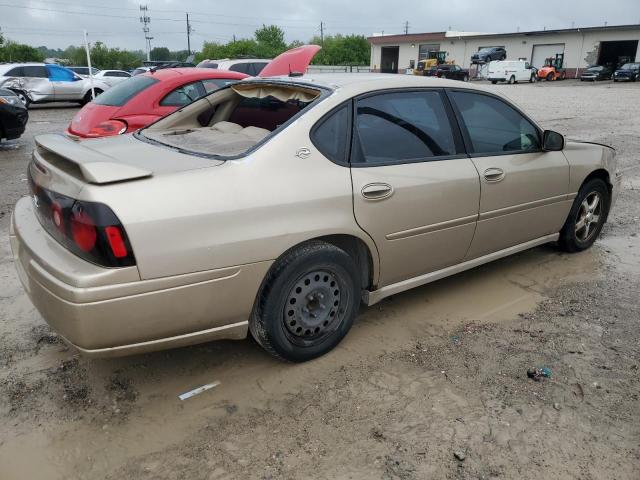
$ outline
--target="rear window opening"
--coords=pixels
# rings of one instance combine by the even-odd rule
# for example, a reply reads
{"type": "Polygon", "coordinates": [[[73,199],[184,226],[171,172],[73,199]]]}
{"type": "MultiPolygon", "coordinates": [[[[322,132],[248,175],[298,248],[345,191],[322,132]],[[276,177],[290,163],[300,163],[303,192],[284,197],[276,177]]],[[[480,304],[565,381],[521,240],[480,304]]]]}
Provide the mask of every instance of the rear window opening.
{"type": "Polygon", "coordinates": [[[321,95],[320,90],[302,86],[270,84],[238,83],[191,104],[183,109],[144,130],[143,136],[150,139],[182,150],[219,157],[235,157],[240,156],[264,141],[269,136],[303,111],[321,95]]]}

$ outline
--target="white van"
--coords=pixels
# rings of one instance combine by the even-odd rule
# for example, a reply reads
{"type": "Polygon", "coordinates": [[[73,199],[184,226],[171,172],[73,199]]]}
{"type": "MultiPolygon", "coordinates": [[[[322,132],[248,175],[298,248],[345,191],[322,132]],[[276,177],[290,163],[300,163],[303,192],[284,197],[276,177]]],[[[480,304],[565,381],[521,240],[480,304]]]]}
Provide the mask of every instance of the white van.
{"type": "Polygon", "coordinates": [[[533,83],[536,79],[536,71],[528,62],[520,60],[516,61],[508,60],[504,61],[491,61],[488,67],[488,80],[495,84],[499,82],[505,82],[512,83],[528,81],[533,83]]]}

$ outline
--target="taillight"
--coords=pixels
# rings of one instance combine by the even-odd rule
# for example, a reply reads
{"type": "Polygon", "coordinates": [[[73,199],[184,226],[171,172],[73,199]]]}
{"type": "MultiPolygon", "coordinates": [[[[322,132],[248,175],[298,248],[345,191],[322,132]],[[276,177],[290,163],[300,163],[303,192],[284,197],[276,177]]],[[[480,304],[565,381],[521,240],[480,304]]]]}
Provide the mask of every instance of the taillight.
{"type": "Polygon", "coordinates": [[[85,260],[104,267],[120,267],[136,265],[135,258],[129,241],[125,231],[120,221],[109,207],[100,203],[77,200],[46,189],[36,184],[29,173],[29,181],[38,219],[46,231],[56,240],[72,252],[85,260]]]}
{"type": "Polygon", "coordinates": [[[102,122],[93,128],[87,133],[86,137],[94,138],[108,136],[113,136],[125,133],[128,127],[124,121],[118,120],[109,120],[102,122]]]}
{"type": "Polygon", "coordinates": [[[89,252],[95,248],[97,237],[97,232],[96,227],[91,217],[81,207],[71,212],[70,225],[71,236],[76,246],[85,252],[89,252]]]}

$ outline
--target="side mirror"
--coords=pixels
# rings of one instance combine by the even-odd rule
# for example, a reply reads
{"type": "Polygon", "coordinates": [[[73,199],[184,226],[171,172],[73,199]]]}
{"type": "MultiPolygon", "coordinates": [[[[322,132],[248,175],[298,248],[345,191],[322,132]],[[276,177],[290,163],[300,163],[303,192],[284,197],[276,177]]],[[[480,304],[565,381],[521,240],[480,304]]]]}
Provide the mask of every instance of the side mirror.
{"type": "Polygon", "coordinates": [[[559,151],[563,150],[565,141],[563,135],[557,132],[550,130],[545,130],[543,133],[543,151],[559,151]]]}

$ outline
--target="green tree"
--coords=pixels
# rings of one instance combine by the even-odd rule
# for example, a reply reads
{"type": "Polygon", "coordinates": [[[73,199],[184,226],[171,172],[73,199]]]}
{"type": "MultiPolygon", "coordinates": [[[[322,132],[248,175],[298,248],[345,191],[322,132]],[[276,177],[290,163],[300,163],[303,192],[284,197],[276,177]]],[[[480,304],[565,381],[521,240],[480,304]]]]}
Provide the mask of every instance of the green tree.
{"type": "Polygon", "coordinates": [[[150,56],[151,60],[158,61],[163,61],[174,60],[171,51],[166,47],[155,47],[150,51],[150,56]]]}
{"type": "Polygon", "coordinates": [[[370,58],[370,47],[366,39],[363,35],[348,35],[344,36],[339,34],[334,36],[325,36],[323,41],[317,36],[311,39],[310,43],[315,44],[322,45],[322,49],[314,58],[312,63],[319,65],[368,65],[370,58]]]}
{"type": "Polygon", "coordinates": [[[28,45],[18,43],[9,40],[5,42],[0,45],[0,61],[7,62],[16,62],[41,61],[45,58],[38,50],[28,45]]]}
{"type": "Polygon", "coordinates": [[[257,50],[258,56],[268,58],[275,57],[286,50],[287,46],[284,40],[284,31],[276,25],[268,25],[270,26],[263,25],[263,27],[255,31],[255,38],[257,43],[258,51],[257,50]]]}

